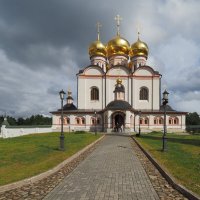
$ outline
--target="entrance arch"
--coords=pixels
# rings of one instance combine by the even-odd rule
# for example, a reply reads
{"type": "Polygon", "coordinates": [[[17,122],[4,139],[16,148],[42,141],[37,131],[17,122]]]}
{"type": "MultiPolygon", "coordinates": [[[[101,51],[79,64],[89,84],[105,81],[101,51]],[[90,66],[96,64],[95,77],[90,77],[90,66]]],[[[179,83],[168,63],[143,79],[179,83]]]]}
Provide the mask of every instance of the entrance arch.
{"type": "Polygon", "coordinates": [[[122,112],[115,112],[114,114],[113,112],[112,120],[113,130],[116,132],[122,131],[120,132],[122,132],[124,128],[125,124],[125,114],[122,112]]]}

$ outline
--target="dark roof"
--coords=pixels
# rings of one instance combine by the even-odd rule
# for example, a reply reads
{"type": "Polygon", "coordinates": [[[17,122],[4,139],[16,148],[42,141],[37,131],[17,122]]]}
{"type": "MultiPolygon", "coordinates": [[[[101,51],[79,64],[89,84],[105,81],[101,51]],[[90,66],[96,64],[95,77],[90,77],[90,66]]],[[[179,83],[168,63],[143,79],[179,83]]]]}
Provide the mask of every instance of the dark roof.
{"type": "MultiPolygon", "coordinates": [[[[166,111],[177,111],[173,109],[170,105],[166,105],[166,111]]],[[[160,111],[164,111],[164,106],[162,104],[160,107],[160,111]]]]}
{"type": "MultiPolygon", "coordinates": [[[[77,110],[77,108],[73,103],[71,104],[65,104],[63,107],[63,111],[68,110],[77,110]]],[[[61,111],[61,109],[58,109],[58,111],[61,111]]]]}
{"type": "MultiPolygon", "coordinates": [[[[94,114],[96,110],[97,113],[101,112],[101,110],[87,109],[77,109],[75,110],[63,110],[64,113],[77,114],[86,114],[84,113],[89,114],[87,113],[92,114],[93,113],[94,114]]],[[[60,114],[61,113],[61,109],[58,109],[60,110],[50,112],[50,113],[55,114],[60,114]]]]}
{"type": "Polygon", "coordinates": [[[101,67],[97,65],[89,65],[89,66],[82,68],[84,69],[79,70],[79,72],[75,75],[78,75],[84,73],[85,70],[92,67],[98,68],[102,73],[102,74],[106,74],[105,73],[101,67]]]}
{"type": "Polygon", "coordinates": [[[73,99],[70,95],[69,97],[68,95],[67,100],[69,99],[73,100],[73,99]]]}
{"type": "Polygon", "coordinates": [[[121,100],[115,100],[111,102],[106,106],[106,109],[111,110],[128,110],[132,109],[132,107],[128,102],[121,100]]]}
{"type": "Polygon", "coordinates": [[[117,92],[125,92],[125,89],[123,85],[121,84],[116,84],[116,86],[114,92],[114,93],[117,92]]]}

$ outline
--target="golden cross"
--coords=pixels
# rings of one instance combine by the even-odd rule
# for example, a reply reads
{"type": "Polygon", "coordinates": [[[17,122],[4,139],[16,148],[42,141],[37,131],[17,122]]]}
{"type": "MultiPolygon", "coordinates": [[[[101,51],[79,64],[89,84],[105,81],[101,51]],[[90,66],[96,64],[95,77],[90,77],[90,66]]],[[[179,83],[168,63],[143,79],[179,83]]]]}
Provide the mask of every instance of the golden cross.
{"type": "Polygon", "coordinates": [[[71,89],[70,85],[69,87],[68,85],[68,91],[67,91],[69,96],[70,95],[72,94],[71,89]]]}
{"type": "Polygon", "coordinates": [[[137,24],[137,28],[138,40],[139,40],[141,32],[141,27],[139,23],[137,24]]]}
{"type": "Polygon", "coordinates": [[[97,39],[99,42],[100,38],[100,27],[102,27],[102,26],[98,21],[96,25],[97,27],[97,39]]]}
{"type": "Polygon", "coordinates": [[[119,16],[121,15],[118,15],[114,18],[117,22],[117,34],[119,37],[120,33],[120,21],[123,19],[119,16]]]}

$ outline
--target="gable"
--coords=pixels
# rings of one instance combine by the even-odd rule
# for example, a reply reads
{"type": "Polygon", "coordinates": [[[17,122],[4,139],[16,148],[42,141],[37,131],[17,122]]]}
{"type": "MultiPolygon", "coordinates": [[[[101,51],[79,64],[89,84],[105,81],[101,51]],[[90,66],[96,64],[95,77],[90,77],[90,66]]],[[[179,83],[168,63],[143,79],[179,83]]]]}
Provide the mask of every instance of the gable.
{"type": "Polygon", "coordinates": [[[146,67],[140,67],[132,74],[142,76],[153,76],[154,75],[154,71],[150,68],[146,67]]]}
{"type": "Polygon", "coordinates": [[[128,76],[130,72],[129,73],[129,69],[125,67],[120,66],[118,67],[114,67],[110,68],[107,72],[107,75],[116,75],[114,76],[118,75],[123,76],[128,76]]]}
{"type": "Polygon", "coordinates": [[[84,70],[84,74],[87,75],[102,75],[103,73],[102,69],[99,67],[94,66],[92,67],[87,68],[84,70]]]}

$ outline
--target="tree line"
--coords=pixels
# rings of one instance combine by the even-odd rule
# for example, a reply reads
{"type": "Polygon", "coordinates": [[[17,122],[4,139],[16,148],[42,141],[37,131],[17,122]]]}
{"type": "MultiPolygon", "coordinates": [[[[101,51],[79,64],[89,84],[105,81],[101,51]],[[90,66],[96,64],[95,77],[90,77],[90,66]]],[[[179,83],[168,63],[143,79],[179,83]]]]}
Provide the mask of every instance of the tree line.
{"type": "MultiPolygon", "coordinates": [[[[25,118],[19,117],[20,118],[15,118],[11,116],[7,116],[7,120],[9,124],[14,126],[21,125],[52,125],[52,118],[50,117],[45,117],[41,115],[33,115],[30,117],[25,118]]],[[[4,120],[4,116],[0,116],[0,126],[4,120]]]]}
{"type": "Polygon", "coordinates": [[[186,116],[186,125],[200,125],[200,117],[197,112],[192,112],[194,113],[188,113],[186,116]]]}

